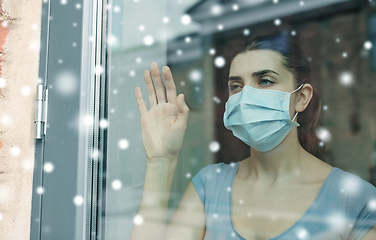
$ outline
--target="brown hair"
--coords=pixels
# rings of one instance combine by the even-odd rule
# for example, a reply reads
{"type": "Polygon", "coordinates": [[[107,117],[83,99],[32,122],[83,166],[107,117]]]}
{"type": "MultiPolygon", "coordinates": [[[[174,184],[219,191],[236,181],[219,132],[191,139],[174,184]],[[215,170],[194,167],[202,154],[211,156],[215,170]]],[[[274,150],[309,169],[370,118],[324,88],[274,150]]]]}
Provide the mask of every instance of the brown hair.
{"type": "Polygon", "coordinates": [[[310,75],[311,69],[310,71],[309,63],[306,56],[299,46],[288,38],[288,36],[262,36],[251,39],[245,42],[234,54],[231,61],[239,54],[249,52],[253,50],[270,50],[275,51],[281,54],[283,58],[283,65],[293,74],[295,86],[297,88],[302,84],[308,83],[312,85],[313,89],[313,96],[309,104],[305,110],[298,115],[298,121],[300,125],[298,128],[298,135],[299,141],[303,148],[315,156],[319,158],[321,157],[322,153],[316,133],[316,128],[318,127],[321,109],[321,101],[317,91],[313,85],[310,75]]]}

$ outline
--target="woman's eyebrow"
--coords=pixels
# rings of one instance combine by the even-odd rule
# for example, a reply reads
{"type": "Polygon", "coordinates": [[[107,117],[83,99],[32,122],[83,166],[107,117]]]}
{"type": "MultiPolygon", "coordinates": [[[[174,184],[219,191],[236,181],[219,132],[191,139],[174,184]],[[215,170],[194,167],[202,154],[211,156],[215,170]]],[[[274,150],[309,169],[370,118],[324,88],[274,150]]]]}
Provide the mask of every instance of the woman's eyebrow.
{"type": "Polygon", "coordinates": [[[252,76],[259,76],[263,75],[267,73],[273,73],[277,75],[279,75],[278,73],[269,69],[263,69],[265,70],[261,70],[253,73],[252,76]]]}
{"type": "Polygon", "coordinates": [[[230,76],[228,80],[228,82],[236,80],[241,80],[243,79],[239,76],[230,76]]]}

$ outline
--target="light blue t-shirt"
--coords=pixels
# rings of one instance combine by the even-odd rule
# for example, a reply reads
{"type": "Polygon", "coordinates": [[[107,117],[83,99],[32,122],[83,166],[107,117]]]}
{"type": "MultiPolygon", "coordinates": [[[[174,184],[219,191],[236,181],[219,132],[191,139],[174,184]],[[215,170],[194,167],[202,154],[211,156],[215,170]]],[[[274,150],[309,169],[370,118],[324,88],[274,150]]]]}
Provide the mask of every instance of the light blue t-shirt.
{"type": "MultiPolygon", "coordinates": [[[[333,240],[360,240],[372,227],[376,222],[376,188],[368,182],[350,173],[334,167],[323,184],[313,203],[300,219],[283,233],[270,240],[300,240],[304,239],[333,240]]],[[[240,162],[236,163],[227,164],[221,163],[208,165],[200,170],[192,179],[192,181],[201,200],[205,208],[205,217],[206,227],[205,240],[219,240],[223,239],[246,240],[235,230],[232,220],[231,214],[232,196],[231,192],[233,181],[240,162]]]]}

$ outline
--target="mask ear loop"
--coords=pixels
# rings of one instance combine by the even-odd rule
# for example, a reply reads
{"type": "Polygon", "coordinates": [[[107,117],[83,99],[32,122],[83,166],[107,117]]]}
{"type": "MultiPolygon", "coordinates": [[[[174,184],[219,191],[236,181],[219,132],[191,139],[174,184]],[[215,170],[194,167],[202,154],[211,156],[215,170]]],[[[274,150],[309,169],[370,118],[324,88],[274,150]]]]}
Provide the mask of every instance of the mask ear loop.
{"type": "Polygon", "coordinates": [[[289,94],[292,94],[299,90],[303,87],[304,84],[302,84],[298,87],[300,88],[298,88],[289,94]]]}
{"type": "Polygon", "coordinates": [[[292,120],[293,122],[294,120],[298,114],[298,113],[297,111],[295,115],[292,120]]]}
{"type": "MultiPolygon", "coordinates": [[[[299,88],[298,88],[292,92],[291,91],[290,95],[294,93],[302,88],[304,84],[301,84],[299,88]]],[[[292,120],[293,122],[294,120],[298,114],[298,113],[297,111],[292,120]]]]}

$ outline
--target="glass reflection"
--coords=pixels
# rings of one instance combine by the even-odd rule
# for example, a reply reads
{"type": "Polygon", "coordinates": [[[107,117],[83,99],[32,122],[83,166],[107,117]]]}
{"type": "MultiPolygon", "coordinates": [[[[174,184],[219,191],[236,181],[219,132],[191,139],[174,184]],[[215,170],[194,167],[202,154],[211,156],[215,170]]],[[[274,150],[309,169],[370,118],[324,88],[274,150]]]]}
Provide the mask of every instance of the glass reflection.
{"type": "MultiPolygon", "coordinates": [[[[141,137],[140,118],[134,92],[137,86],[141,87],[146,104],[150,108],[143,76],[144,70],[149,69],[152,62],[157,62],[160,68],[166,65],[170,67],[175,81],[177,94],[183,93],[190,110],[187,128],[172,185],[169,205],[168,222],[173,215],[185,190],[192,178],[205,166],[222,162],[228,164],[238,162],[250,156],[250,149],[223,126],[223,117],[226,102],[229,96],[227,85],[231,60],[234,52],[246,40],[256,36],[278,34],[296,41],[307,55],[314,83],[319,91],[322,104],[320,123],[317,134],[323,154],[321,160],[355,174],[372,183],[376,184],[376,132],[374,108],[376,102],[374,74],[376,58],[376,28],[373,2],[324,0],[299,1],[292,0],[280,1],[255,0],[221,1],[171,0],[159,1],[113,0],[110,6],[109,32],[107,38],[109,73],[108,77],[110,83],[108,101],[109,117],[108,124],[107,155],[106,204],[104,217],[106,239],[129,239],[137,210],[140,202],[145,175],[146,157],[141,137]]],[[[305,228],[296,233],[301,240],[310,235],[305,228]]]]}

